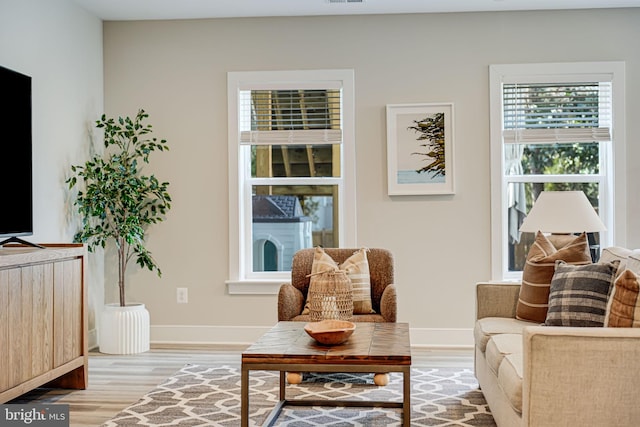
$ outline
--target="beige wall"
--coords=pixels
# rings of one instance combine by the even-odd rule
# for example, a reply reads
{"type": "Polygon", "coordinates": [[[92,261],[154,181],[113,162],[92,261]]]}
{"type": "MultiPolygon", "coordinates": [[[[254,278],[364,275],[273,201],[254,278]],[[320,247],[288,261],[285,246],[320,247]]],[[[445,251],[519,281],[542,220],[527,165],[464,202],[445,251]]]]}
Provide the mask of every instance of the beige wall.
{"type": "MultiPolygon", "coordinates": [[[[102,22],[68,0],[0,0],[0,65],[32,76],[33,179],[34,207],[34,235],[25,239],[36,242],[71,242],[76,228],[72,218],[65,182],[70,165],[84,159],[88,150],[89,132],[93,122],[103,108],[102,22]]],[[[91,257],[89,300],[90,304],[89,322],[91,342],[95,340],[95,308],[103,305],[103,283],[102,258],[91,257]]],[[[6,159],[0,159],[0,166],[6,159]]]]}
{"type": "MultiPolygon", "coordinates": [[[[228,274],[228,214],[226,76],[227,71],[342,68],[355,69],[356,85],[357,193],[358,245],[389,248],[396,255],[399,296],[399,320],[411,323],[413,344],[469,345],[474,314],[474,282],[490,279],[490,190],[488,65],[506,63],[624,60],[627,66],[627,158],[640,159],[640,133],[633,125],[640,114],[640,105],[634,94],[640,94],[640,9],[619,10],[326,17],[272,18],[153,22],[107,22],[104,26],[105,106],[108,114],[134,114],[139,106],[148,110],[157,135],[169,140],[171,152],[154,157],[154,172],[170,183],[175,205],[166,222],[151,229],[149,245],[164,273],[162,280],[145,270],[132,274],[129,299],[144,301],[150,309],[153,341],[247,341],[276,321],[276,296],[228,296],[225,284],[228,274]],[[455,196],[388,197],[386,193],[386,157],[385,104],[427,102],[453,102],[455,106],[455,196]],[[189,288],[189,304],[176,304],[176,286],[189,288]]],[[[640,216],[631,214],[640,210],[638,161],[628,161],[628,246],[640,247],[640,216]]]]}

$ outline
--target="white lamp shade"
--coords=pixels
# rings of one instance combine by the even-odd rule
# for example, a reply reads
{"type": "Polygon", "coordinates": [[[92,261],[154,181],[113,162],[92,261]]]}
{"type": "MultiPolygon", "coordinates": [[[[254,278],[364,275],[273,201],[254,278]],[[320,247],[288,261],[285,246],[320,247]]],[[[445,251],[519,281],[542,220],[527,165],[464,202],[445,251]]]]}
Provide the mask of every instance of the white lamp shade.
{"type": "Polygon", "coordinates": [[[532,208],[524,220],[519,230],[523,232],[541,232],[562,234],[563,233],[596,232],[607,230],[605,226],[584,193],[580,191],[543,191],[539,195],[532,208]]]}

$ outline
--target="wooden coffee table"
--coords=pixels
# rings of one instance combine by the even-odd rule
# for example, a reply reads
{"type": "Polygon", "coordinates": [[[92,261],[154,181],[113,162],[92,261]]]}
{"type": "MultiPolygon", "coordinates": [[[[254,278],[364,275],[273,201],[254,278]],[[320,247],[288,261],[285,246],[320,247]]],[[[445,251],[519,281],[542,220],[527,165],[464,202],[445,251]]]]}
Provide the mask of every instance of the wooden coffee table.
{"type": "Polygon", "coordinates": [[[338,406],[353,407],[369,406],[393,408],[402,408],[404,426],[409,426],[411,409],[410,402],[410,379],[411,357],[408,323],[358,323],[353,334],[345,343],[334,346],[320,345],[304,331],[305,322],[280,322],[242,353],[241,390],[241,425],[245,427],[249,426],[249,373],[253,370],[280,371],[279,386],[280,400],[263,425],[272,426],[285,405],[302,406],[338,406]],[[287,372],[341,372],[378,373],[401,372],[403,376],[403,402],[338,400],[296,399],[286,399],[286,387],[285,374],[287,372]]]}

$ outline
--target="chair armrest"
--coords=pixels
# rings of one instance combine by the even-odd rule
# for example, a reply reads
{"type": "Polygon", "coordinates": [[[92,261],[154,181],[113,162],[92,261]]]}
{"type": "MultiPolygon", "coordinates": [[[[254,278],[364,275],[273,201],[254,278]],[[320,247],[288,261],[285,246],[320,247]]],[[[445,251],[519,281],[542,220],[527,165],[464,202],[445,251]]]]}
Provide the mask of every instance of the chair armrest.
{"type": "Polygon", "coordinates": [[[285,283],[280,286],[278,297],[278,321],[290,321],[296,316],[301,314],[304,306],[304,296],[301,291],[289,283],[285,283]]]}
{"type": "Polygon", "coordinates": [[[382,294],[380,302],[380,313],[384,318],[388,322],[396,322],[397,316],[397,295],[395,283],[387,285],[382,294]]]}
{"type": "Polygon", "coordinates": [[[476,283],[476,319],[481,319],[487,317],[498,317],[515,318],[516,310],[520,287],[520,283],[476,283]]]}
{"type": "Polygon", "coordinates": [[[640,407],[637,403],[638,384],[640,384],[640,371],[637,366],[640,355],[640,328],[613,328],[609,327],[587,328],[531,326],[523,329],[523,425],[552,427],[572,425],[577,426],[636,426],[640,417],[640,407]]]}

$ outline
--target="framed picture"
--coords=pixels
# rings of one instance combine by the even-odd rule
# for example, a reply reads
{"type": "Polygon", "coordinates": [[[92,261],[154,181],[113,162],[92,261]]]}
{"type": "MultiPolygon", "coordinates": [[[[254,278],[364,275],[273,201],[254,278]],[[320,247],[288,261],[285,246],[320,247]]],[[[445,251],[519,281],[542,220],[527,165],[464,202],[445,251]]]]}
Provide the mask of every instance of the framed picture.
{"type": "Polygon", "coordinates": [[[388,195],[433,195],[454,194],[453,123],[453,103],[430,103],[426,104],[392,104],[386,106],[387,128],[388,195]]]}

